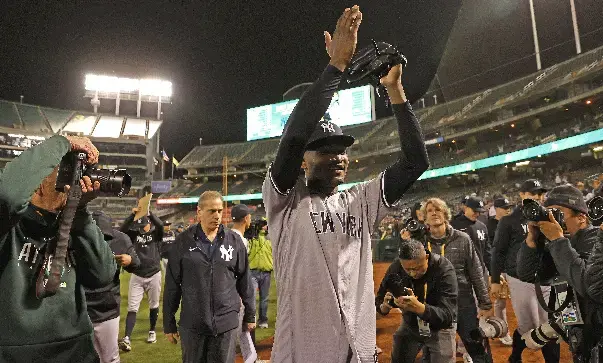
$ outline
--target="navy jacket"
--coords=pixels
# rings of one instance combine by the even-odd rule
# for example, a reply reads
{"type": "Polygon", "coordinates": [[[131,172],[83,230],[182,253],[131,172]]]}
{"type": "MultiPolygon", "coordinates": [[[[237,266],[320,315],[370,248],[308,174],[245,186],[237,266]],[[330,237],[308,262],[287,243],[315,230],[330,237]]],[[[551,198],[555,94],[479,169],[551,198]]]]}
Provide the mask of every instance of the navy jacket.
{"type": "Polygon", "coordinates": [[[250,276],[246,247],[238,234],[221,226],[213,246],[211,256],[207,253],[208,249],[200,248],[201,240],[206,238],[199,225],[194,225],[179,235],[169,252],[165,283],[163,317],[165,334],[177,332],[175,315],[181,302],[181,309],[179,327],[194,331],[200,335],[217,335],[236,328],[239,322],[239,313],[242,299],[245,309],[243,321],[247,323],[255,323],[255,298],[250,276]]]}

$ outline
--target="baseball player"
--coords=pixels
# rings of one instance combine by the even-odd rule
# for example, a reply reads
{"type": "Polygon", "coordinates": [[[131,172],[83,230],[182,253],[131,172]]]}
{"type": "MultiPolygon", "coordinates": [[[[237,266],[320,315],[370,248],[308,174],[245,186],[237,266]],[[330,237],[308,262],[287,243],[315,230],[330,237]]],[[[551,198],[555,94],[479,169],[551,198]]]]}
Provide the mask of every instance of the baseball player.
{"type": "Polygon", "coordinates": [[[168,253],[172,245],[175,240],[177,235],[182,232],[173,231],[171,228],[171,222],[165,220],[164,225],[164,235],[162,240],[161,253],[161,261],[162,267],[165,271],[167,267],[168,257],[168,253]]]}
{"type": "Polygon", "coordinates": [[[128,313],[126,318],[125,335],[119,344],[121,350],[128,352],[132,350],[130,338],[136,322],[136,315],[143,297],[147,292],[150,311],[150,327],[147,340],[148,343],[156,343],[156,337],[155,329],[159,311],[159,302],[161,290],[161,277],[160,254],[164,231],[163,222],[152,213],[134,222],[134,217],[139,208],[134,208],[131,215],[123,223],[120,230],[128,235],[134,245],[141,262],[140,266],[132,272],[128,294],[128,313]]]}
{"type": "Polygon", "coordinates": [[[342,73],[348,65],[356,47],[357,32],[363,16],[357,6],[345,10],[339,19],[333,37],[325,31],[325,39],[330,62],[319,78],[298,102],[287,123],[279,145],[275,160],[269,169],[263,187],[263,195],[272,240],[278,299],[276,329],[271,362],[312,362],[316,363],[375,362],[376,332],[371,244],[371,236],[376,225],[428,167],[428,157],[419,125],[401,84],[402,66],[396,66],[380,81],[387,89],[398,124],[401,148],[400,159],[376,178],[338,193],[338,186],[344,182],[349,162],[346,150],[354,143],[354,137],[343,134],[338,126],[328,121],[321,121],[342,78],[342,73]],[[305,177],[300,177],[300,169],[304,169],[305,177]]]}
{"type": "MultiPolygon", "coordinates": [[[[518,363],[522,361],[521,356],[523,351],[526,347],[525,341],[521,337],[524,333],[539,326],[548,321],[548,316],[545,310],[538,304],[534,284],[526,282],[520,280],[517,270],[518,253],[528,234],[528,223],[522,213],[520,204],[511,213],[500,220],[495,234],[494,247],[491,266],[492,267],[491,282],[492,295],[497,296],[500,292],[502,287],[501,282],[501,275],[505,272],[511,296],[511,301],[518,325],[512,336],[512,351],[509,359],[509,363],[518,363]]],[[[520,200],[531,199],[541,202],[547,190],[538,179],[528,179],[520,186],[520,200]]],[[[548,343],[541,350],[546,363],[559,363],[560,345],[555,343],[548,343]]],[[[542,290],[547,300],[550,293],[550,286],[542,286],[542,290]]]]}

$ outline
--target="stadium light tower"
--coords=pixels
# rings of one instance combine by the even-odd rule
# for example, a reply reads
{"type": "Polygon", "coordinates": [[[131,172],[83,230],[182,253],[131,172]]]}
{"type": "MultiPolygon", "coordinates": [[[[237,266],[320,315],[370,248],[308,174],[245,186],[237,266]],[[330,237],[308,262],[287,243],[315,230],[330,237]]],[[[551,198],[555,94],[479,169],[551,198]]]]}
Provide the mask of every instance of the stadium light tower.
{"type": "MultiPolygon", "coordinates": [[[[541,64],[540,51],[537,30],[533,0],[529,0],[532,28],[534,43],[536,59],[537,66],[537,70],[541,70],[542,66],[541,64]]],[[[576,9],[575,4],[575,0],[569,0],[570,2],[571,15],[572,19],[574,36],[576,49],[576,53],[579,54],[581,53],[581,46],[579,30],[577,20],[576,9]]]]}
{"type": "Polygon", "coordinates": [[[161,119],[161,103],[171,103],[172,91],[172,82],[156,79],[134,79],[92,74],[87,74],[85,78],[85,97],[91,98],[91,103],[96,114],[100,103],[100,99],[115,99],[116,103],[116,109],[115,114],[119,117],[119,106],[121,100],[137,101],[137,117],[140,117],[141,107],[142,102],[157,102],[157,119],[161,119]]]}

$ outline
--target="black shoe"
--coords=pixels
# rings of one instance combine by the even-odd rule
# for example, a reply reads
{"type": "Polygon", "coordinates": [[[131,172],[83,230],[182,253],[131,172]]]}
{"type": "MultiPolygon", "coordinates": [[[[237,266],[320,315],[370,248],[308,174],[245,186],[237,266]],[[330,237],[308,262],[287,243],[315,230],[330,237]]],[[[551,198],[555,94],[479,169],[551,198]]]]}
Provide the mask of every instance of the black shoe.
{"type": "Polygon", "coordinates": [[[512,352],[508,360],[509,362],[510,363],[520,363],[522,362],[521,357],[523,351],[526,347],[526,343],[525,342],[522,338],[520,333],[516,330],[515,330],[513,334],[513,337],[512,352]]]}

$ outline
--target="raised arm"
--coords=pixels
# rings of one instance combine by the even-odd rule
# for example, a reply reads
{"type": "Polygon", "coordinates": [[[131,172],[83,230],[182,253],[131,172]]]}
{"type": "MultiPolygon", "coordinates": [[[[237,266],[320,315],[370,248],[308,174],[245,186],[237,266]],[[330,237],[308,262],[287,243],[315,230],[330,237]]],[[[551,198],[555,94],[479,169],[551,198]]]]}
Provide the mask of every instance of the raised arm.
{"type": "Polygon", "coordinates": [[[429,168],[429,161],[423,137],[418,120],[414,113],[410,104],[407,100],[401,81],[402,73],[402,66],[399,65],[392,68],[387,76],[381,79],[381,83],[386,87],[398,125],[398,131],[401,149],[398,160],[386,170],[383,177],[384,197],[384,201],[387,206],[391,206],[397,202],[417,179],[429,168]]]}
{"type": "Polygon", "coordinates": [[[357,39],[357,32],[362,19],[362,15],[357,7],[346,9],[339,19],[332,40],[329,33],[325,31],[325,42],[331,61],[320,77],[301,98],[290,116],[285,126],[278,149],[275,161],[270,169],[270,176],[276,189],[282,194],[286,194],[296,183],[300,170],[306,145],[319,122],[329,107],[334,93],[337,89],[342,77],[342,73],[349,64],[355,50],[357,39]]]}
{"type": "Polygon", "coordinates": [[[25,209],[33,194],[43,181],[58,165],[64,155],[70,151],[80,151],[88,153],[88,164],[95,164],[98,160],[98,151],[87,138],[75,137],[65,137],[56,135],[50,138],[42,143],[23,152],[20,156],[9,162],[0,174],[0,242],[3,237],[17,221],[18,215],[25,209]]]}

